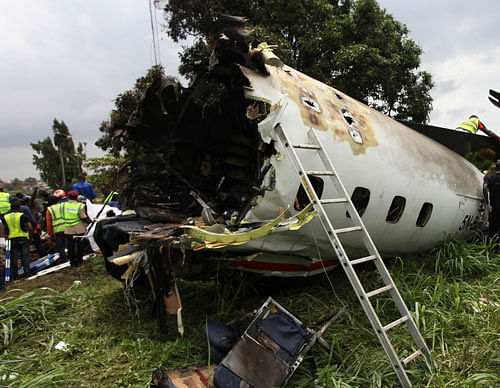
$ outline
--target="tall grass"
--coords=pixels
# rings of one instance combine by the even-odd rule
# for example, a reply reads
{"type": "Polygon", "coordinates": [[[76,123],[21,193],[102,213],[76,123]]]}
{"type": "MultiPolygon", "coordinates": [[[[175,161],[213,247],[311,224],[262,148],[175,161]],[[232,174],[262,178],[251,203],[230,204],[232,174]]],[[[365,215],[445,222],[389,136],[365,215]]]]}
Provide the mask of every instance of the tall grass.
{"type": "Polygon", "coordinates": [[[50,288],[42,288],[26,292],[19,289],[10,290],[0,300],[0,323],[2,327],[0,334],[0,341],[5,346],[10,344],[15,338],[14,334],[19,337],[28,330],[32,330],[41,323],[48,323],[48,319],[53,315],[55,311],[65,306],[66,301],[64,295],[50,288]]]}
{"type": "Polygon", "coordinates": [[[500,257],[497,253],[500,248],[500,244],[498,236],[490,238],[483,234],[478,232],[471,243],[458,239],[454,236],[447,236],[445,240],[436,248],[430,253],[435,255],[435,271],[449,275],[463,276],[466,275],[480,275],[485,272],[500,270],[500,257]]]}
{"type": "MultiPolygon", "coordinates": [[[[78,287],[61,294],[45,290],[22,294],[8,294],[7,299],[0,301],[1,311],[0,322],[12,322],[13,336],[0,354],[0,377],[6,373],[17,373],[17,378],[0,382],[9,387],[147,387],[153,369],[160,367],[170,369],[207,362],[210,357],[205,336],[200,329],[209,320],[229,321],[259,308],[269,295],[291,311],[308,326],[317,329],[321,321],[348,304],[348,311],[326,331],[324,338],[344,360],[339,366],[329,352],[316,345],[289,382],[287,387],[388,387],[397,385],[398,381],[348,282],[340,271],[329,275],[334,280],[334,292],[322,276],[309,279],[257,280],[230,273],[216,280],[205,282],[178,281],[184,312],[185,338],[177,337],[175,319],[168,319],[169,337],[163,342],[148,304],[140,305],[140,320],[127,311],[120,283],[104,276],[101,261],[95,260],[93,274],[78,287]],[[70,345],[67,351],[56,351],[53,346],[62,339],[70,345]],[[316,361],[318,375],[309,366],[311,358],[316,361]]],[[[429,254],[403,258],[387,262],[390,271],[420,330],[430,349],[438,368],[430,372],[424,367],[422,359],[409,365],[408,371],[415,387],[499,387],[500,339],[500,274],[496,240],[486,240],[478,236],[474,242],[461,242],[451,238],[429,254]]],[[[412,342],[403,326],[391,330],[391,339],[401,357],[412,353],[412,342]]],[[[390,299],[381,295],[373,304],[383,320],[394,320],[398,315],[390,299]]],[[[376,287],[375,272],[364,268],[359,276],[368,287],[376,287]]]]}

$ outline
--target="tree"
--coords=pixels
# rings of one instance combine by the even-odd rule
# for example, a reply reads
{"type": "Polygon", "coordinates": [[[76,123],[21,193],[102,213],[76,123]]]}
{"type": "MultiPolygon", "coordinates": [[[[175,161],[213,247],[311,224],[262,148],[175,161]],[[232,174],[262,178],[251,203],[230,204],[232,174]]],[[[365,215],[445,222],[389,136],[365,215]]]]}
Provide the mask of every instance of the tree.
{"type": "Polygon", "coordinates": [[[66,182],[71,182],[80,176],[83,171],[82,164],[86,157],[83,151],[83,144],[79,142],[76,151],[72,137],[67,126],[63,121],[60,122],[55,118],[52,126],[53,134],[53,138],[47,137],[43,140],[36,143],[31,143],[34,152],[33,157],[33,164],[39,172],[41,179],[47,183],[51,188],[63,187],[66,182]]]}
{"type": "Polygon", "coordinates": [[[121,150],[125,151],[125,158],[140,153],[140,149],[138,148],[137,144],[128,142],[126,138],[122,136],[123,132],[131,114],[137,107],[137,105],[144,92],[156,78],[164,76],[164,69],[160,66],[153,66],[147,71],[146,75],[138,78],[133,88],[118,95],[115,100],[115,109],[113,109],[108,120],[102,122],[99,129],[103,134],[94,144],[105,151],[107,151],[117,159],[120,155],[121,150]]]}
{"type": "Polygon", "coordinates": [[[126,163],[126,159],[121,156],[116,157],[108,154],[103,157],[97,158],[90,158],[85,163],[85,167],[91,171],[92,173],[88,175],[87,180],[102,193],[106,193],[112,190],[116,186],[117,182],[118,173],[121,167],[126,163]]]}
{"type": "Polygon", "coordinates": [[[179,41],[191,36],[199,37],[193,46],[187,47],[181,55],[180,73],[190,78],[196,74],[196,68],[212,45],[217,35],[222,29],[218,16],[224,13],[247,16],[249,20],[249,26],[255,30],[249,37],[253,44],[265,39],[270,44],[278,44],[278,49],[274,51],[287,63],[301,71],[350,95],[393,117],[418,122],[427,122],[433,105],[430,90],[433,86],[431,75],[424,71],[419,71],[421,50],[415,42],[408,38],[408,28],[379,6],[375,0],[229,0],[169,0],[165,8],[165,16],[167,24],[167,32],[174,41],[179,41]]]}

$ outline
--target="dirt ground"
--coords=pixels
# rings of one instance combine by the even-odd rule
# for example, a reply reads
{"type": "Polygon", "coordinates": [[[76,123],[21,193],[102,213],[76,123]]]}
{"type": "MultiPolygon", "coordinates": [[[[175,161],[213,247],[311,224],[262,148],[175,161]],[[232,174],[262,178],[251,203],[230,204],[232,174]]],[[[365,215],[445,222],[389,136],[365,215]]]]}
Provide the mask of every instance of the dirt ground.
{"type": "Polygon", "coordinates": [[[23,279],[7,283],[5,290],[0,291],[0,296],[6,292],[13,289],[21,289],[25,291],[30,291],[37,288],[48,287],[59,291],[63,291],[70,287],[76,279],[82,281],[91,277],[94,276],[95,272],[92,262],[97,259],[95,258],[86,261],[79,267],[68,267],[55,272],[44,275],[31,280],[29,279],[23,279]]]}

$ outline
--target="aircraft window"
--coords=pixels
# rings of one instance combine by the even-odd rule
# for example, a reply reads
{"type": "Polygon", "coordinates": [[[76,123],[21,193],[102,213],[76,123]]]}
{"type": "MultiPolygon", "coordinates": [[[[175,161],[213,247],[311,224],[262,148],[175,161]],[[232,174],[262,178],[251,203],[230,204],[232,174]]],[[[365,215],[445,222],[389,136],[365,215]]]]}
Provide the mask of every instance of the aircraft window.
{"type": "MultiPolygon", "coordinates": [[[[364,214],[368,205],[370,197],[370,192],[367,188],[361,187],[356,187],[353,192],[351,199],[360,217],[364,214]]],[[[348,212],[346,212],[346,216],[350,219],[350,216],[348,212]]]]}
{"type": "MultiPolygon", "coordinates": [[[[303,210],[310,202],[310,201],[302,185],[300,185],[294,204],[294,209],[298,211],[303,210]]],[[[320,178],[316,176],[308,175],[310,181],[320,200],[323,192],[324,185],[324,181],[320,178]]]]}
{"type": "Polygon", "coordinates": [[[321,113],[321,109],[318,103],[312,99],[308,97],[302,97],[302,102],[309,107],[315,111],[319,113],[321,113]]]}
{"type": "Polygon", "coordinates": [[[386,218],[386,222],[393,223],[397,223],[400,219],[403,213],[405,207],[406,199],[403,197],[399,196],[395,196],[392,202],[386,218]]]}
{"type": "Polygon", "coordinates": [[[351,113],[345,109],[342,109],[342,114],[347,123],[350,125],[354,122],[354,119],[351,113]]]}
{"type": "Polygon", "coordinates": [[[335,92],[336,97],[341,100],[344,98],[339,94],[335,92]]]}
{"type": "Polygon", "coordinates": [[[433,208],[433,204],[425,202],[427,203],[424,203],[421,209],[416,222],[416,226],[419,227],[425,227],[428,222],[431,216],[433,208]]]}

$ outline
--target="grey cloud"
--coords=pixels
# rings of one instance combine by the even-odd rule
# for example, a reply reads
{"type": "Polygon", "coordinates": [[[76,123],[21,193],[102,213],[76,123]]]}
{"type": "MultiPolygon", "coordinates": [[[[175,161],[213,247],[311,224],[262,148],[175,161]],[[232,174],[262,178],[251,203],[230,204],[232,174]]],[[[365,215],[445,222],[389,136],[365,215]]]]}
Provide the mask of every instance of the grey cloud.
{"type": "MultiPolygon", "coordinates": [[[[34,2],[20,1],[3,3],[0,18],[0,49],[2,53],[0,87],[2,91],[0,95],[0,132],[2,136],[0,151],[1,177],[27,176],[24,170],[33,171],[30,175],[36,175],[31,164],[31,149],[28,143],[38,141],[51,134],[52,119],[64,120],[69,127],[75,141],[94,143],[100,135],[98,129],[101,122],[109,117],[115,99],[118,94],[132,87],[137,79],[152,65],[151,32],[147,2],[113,0],[103,1],[73,0],[69,2],[46,0],[34,2]],[[12,149],[21,149],[30,156],[23,159],[23,164],[28,162],[28,167],[19,167],[19,163],[9,163],[12,149]]],[[[177,46],[164,37],[161,42],[162,63],[168,74],[176,74],[178,65],[177,46]]]]}

